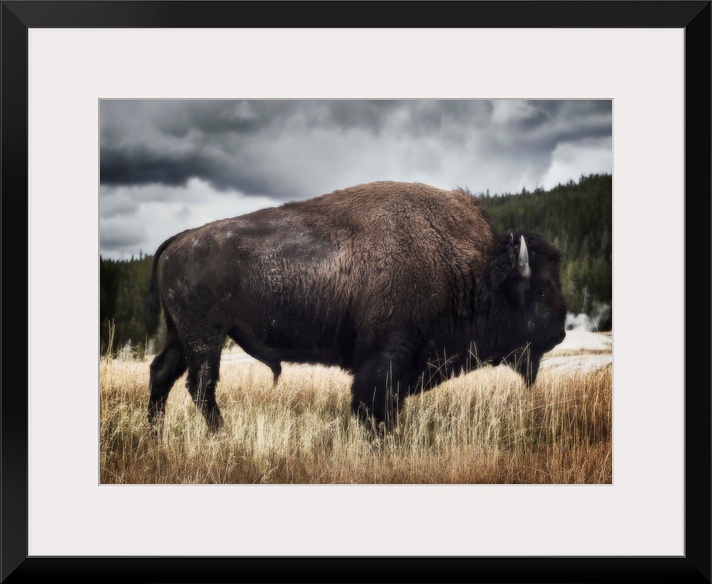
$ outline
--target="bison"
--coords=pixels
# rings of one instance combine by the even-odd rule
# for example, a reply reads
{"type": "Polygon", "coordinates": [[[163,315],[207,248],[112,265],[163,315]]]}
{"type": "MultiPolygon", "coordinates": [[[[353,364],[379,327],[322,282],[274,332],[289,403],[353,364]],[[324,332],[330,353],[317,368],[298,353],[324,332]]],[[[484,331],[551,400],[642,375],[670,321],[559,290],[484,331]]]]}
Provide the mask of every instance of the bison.
{"type": "Polygon", "coordinates": [[[270,367],[277,383],[283,362],[335,365],[353,373],[351,409],[360,420],[384,433],[393,427],[399,405],[407,395],[429,389],[451,376],[484,363],[510,365],[522,375],[528,387],[535,382],[542,355],[564,339],[566,310],[559,277],[560,253],[539,234],[526,231],[498,232],[480,200],[463,189],[444,190],[418,183],[374,182],[204,225],[169,237],[155,252],[147,302],[150,332],[156,330],[161,305],[167,328],[165,345],[150,366],[149,424],[156,430],[172,385],[187,370],[187,389],[212,431],[224,423],[215,396],[223,343],[228,336],[251,356],[270,367]]]}

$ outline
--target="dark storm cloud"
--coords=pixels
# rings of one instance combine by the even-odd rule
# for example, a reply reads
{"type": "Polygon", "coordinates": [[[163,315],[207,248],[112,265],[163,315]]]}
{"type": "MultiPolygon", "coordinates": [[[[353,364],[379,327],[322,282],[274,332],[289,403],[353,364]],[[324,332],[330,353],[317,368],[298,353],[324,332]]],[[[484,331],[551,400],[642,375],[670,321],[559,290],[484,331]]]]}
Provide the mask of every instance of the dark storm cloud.
{"type": "MultiPolygon", "coordinates": [[[[275,190],[268,177],[256,175],[245,171],[240,171],[239,162],[239,153],[235,153],[236,160],[232,163],[218,153],[207,153],[200,150],[175,152],[154,150],[144,145],[138,145],[128,148],[110,148],[102,149],[101,171],[101,185],[126,185],[159,184],[170,186],[184,186],[190,178],[199,177],[209,182],[217,190],[221,191],[234,189],[251,194],[256,194],[275,190]]],[[[275,196],[284,196],[290,194],[277,191],[270,193],[275,196]]]]}
{"type": "Polygon", "coordinates": [[[103,186],[122,186],[156,184],[171,186],[184,186],[190,178],[200,178],[208,182],[217,190],[236,190],[250,194],[269,193],[276,196],[289,196],[270,183],[269,176],[253,172],[249,154],[251,137],[260,133],[265,140],[264,129],[290,115],[290,102],[256,102],[157,100],[144,101],[123,100],[119,101],[103,101],[101,105],[101,140],[100,179],[103,186]]]}
{"type": "Polygon", "coordinates": [[[343,101],[306,101],[298,104],[298,111],[308,127],[313,128],[327,124],[341,131],[359,128],[374,133],[378,133],[388,116],[399,107],[399,102],[383,100],[363,100],[357,101],[345,100],[343,101]]]}
{"type": "MultiPolygon", "coordinates": [[[[304,195],[285,173],[290,164],[281,145],[289,143],[292,150],[286,154],[292,159],[301,158],[317,167],[324,158],[329,159],[338,140],[348,152],[349,140],[388,153],[389,142],[409,140],[438,140],[445,148],[473,147],[473,156],[483,159],[492,154],[510,159],[530,157],[537,165],[544,164],[559,143],[611,135],[611,101],[503,100],[321,100],[248,101],[120,100],[101,102],[101,185],[136,185],[157,184],[182,187],[192,177],[203,179],[219,191],[235,190],[250,195],[264,195],[281,199],[304,195]]],[[[336,174],[359,161],[342,158],[332,170],[336,174]]]]}
{"type": "Polygon", "coordinates": [[[102,100],[100,107],[100,225],[102,253],[138,253],[138,249],[151,250],[176,231],[290,200],[298,200],[372,180],[419,181],[443,188],[468,187],[472,192],[509,193],[542,186],[548,188],[592,172],[611,172],[612,102],[608,100],[415,100],[102,100]]]}
{"type": "MultiPolygon", "coordinates": [[[[123,100],[101,102],[101,182],[104,186],[159,184],[174,186],[184,185],[192,177],[202,178],[218,190],[236,190],[249,195],[261,194],[281,199],[302,195],[282,177],[272,175],[268,168],[274,168],[278,175],[284,162],[279,144],[304,138],[292,156],[309,156],[315,165],[333,150],[333,141],[423,138],[437,136],[450,145],[463,144],[468,138],[463,128],[478,122],[485,123],[492,108],[487,102],[467,101],[400,100],[216,101],[142,101],[123,100]],[[324,139],[327,131],[332,141],[324,139]]],[[[357,160],[343,159],[340,164],[358,164],[357,160]]]]}
{"type": "MultiPolygon", "coordinates": [[[[536,184],[526,186],[542,186],[542,178],[552,165],[558,147],[568,145],[585,145],[597,140],[610,140],[612,133],[612,101],[572,101],[534,100],[530,101],[500,101],[495,103],[491,123],[487,125],[486,136],[489,157],[494,160],[511,161],[519,165],[536,184]]],[[[585,164],[579,173],[568,178],[578,180],[581,173],[598,172],[611,169],[593,168],[586,169],[585,164]]],[[[508,185],[495,187],[494,192],[505,192],[512,187],[508,185]]],[[[610,153],[610,141],[607,147],[610,153]]]]}
{"type": "Polygon", "coordinates": [[[550,152],[559,143],[607,136],[611,136],[612,106],[610,101],[530,101],[517,102],[500,102],[495,106],[494,126],[502,125],[506,128],[506,132],[493,132],[493,137],[506,138],[503,142],[522,151],[544,150],[550,152]],[[504,109],[505,113],[501,120],[497,115],[497,109],[504,109]]]}

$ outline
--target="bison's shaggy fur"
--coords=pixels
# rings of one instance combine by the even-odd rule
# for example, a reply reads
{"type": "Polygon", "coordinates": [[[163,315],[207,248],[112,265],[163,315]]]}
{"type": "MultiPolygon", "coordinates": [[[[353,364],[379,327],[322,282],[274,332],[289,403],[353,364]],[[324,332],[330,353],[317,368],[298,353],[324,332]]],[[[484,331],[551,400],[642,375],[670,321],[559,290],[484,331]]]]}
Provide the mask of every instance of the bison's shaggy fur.
{"type": "Polygon", "coordinates": [[[411,392],[433,387],[451,375],[484,362],[512,364],[530,384],[535,381],[541,355],[563,339],[565,308],[559,281],[559,253],[538,234],[516,231],[498,235],[480,201],[463,190],[446,191],[418,183],[375,182],[213,223],[175,235],[159,247],[154,258],[151,289],[147,302],[150,324],[156,327],[159,305],[163,307],[167,328],[166,345],[151,365],[149,419],[154,425],[175,380],[188,369],[188,389],[212,430],[223,423],[215,397],[222,344],[228,335],[249,354],[272,368],[276,383],[283,361],[337,365],[353,373],[352,409],[363,421],[388,428],[392,423],[400,401],[411,392]]]}

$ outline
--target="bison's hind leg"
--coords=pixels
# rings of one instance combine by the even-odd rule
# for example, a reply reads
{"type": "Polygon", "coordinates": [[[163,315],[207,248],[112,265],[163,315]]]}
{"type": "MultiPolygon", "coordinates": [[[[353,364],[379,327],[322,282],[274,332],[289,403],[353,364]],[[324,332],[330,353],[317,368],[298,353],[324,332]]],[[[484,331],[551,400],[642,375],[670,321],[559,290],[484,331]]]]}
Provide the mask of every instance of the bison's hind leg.
{"type": "Polygon", "coordinates": [[[165,411],[165,404],[169,393],[174,383],[185,371],[187,366],[178,337],[169,330],[166,344],[162,350],[154,359],[150,367],[150,393],[148,407],[148,422],[154,432],[158,432],[160,428],[160,422],[165,411]]]}
{"type": "Polygon", "coordinates": [[[191,350],[187,357],[188,365],[187,388],[197,408],[205,418],[210,431],[215,432],[223,426],[223,418],[216,401],[215,394],[217,383],[219,376],[220,357],[222,345],[222,341],[210,344],[194,343],[201,348],[191,350]]]}

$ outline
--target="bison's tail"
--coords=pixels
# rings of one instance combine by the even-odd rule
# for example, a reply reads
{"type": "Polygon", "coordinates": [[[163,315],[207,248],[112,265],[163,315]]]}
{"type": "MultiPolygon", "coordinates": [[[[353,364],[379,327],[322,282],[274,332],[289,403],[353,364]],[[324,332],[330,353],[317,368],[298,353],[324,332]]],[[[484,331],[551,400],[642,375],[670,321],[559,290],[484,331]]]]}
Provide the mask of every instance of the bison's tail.
{"type": "Polygon", "coordinates": [[[175,235],[162,243],[158,248],[153,259],[150,283],[149,291],[145,299],[145,306],[147,329],[148,336],[152,336],[157,330],[159,322],[161,304],[157,284],[157,269],[159,257],[165,250],[179,235],[175,235]]]}

